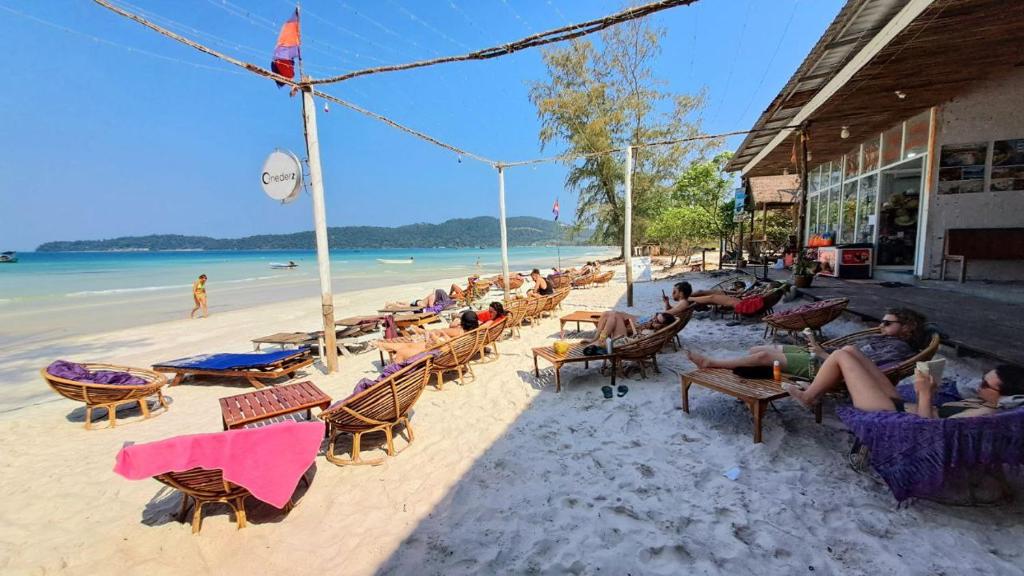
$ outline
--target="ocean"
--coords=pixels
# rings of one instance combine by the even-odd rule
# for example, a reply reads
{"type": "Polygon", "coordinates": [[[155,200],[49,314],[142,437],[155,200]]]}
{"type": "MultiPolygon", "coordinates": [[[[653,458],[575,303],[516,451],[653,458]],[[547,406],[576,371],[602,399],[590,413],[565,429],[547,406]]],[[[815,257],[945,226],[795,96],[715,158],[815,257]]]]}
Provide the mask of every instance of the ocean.
{"type": "MultiPolygon", "coordinates": [[[[0,344],[96,332],[186,317],[192,306],[191,284],[201,274],[207,274],[210,314],[250,306],[319,295],[319,285],[315,251],[205,251],[147,252],[45,253],[19,252],[17,264],[0,264],[0,344]],[[273,269],[271,263],[298,263],[295,269],[273,269]]],[[[335,293],[469,275],[478,271],[485,276],[501,272],[500,249],[438,249],[331,250],[332,285],[335,293]],[[378,260],[404,260],[412,257],[412,264],[383,263],[378,260]]],[[[534,267],[549,271],[559,262],[556,247],[518,247],[509,249],[510,270],[525,272],[534,267]]],[[[562,265],[566,266],[618,254],[617,247],[560,247],[562,265]]]]}

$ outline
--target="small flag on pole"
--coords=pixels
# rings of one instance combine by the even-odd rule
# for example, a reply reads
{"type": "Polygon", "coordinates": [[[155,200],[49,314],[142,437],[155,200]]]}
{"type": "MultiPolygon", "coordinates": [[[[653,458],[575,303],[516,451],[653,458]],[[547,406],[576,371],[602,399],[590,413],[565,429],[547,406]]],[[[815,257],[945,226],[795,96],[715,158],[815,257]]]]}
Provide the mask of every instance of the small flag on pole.
{"type": "Polygon", "coordinates": [[[554,216],[554,220],[557,221],[559,217],[560,212],[560,208],[559,203],[557,197],[552,208],[552,212],[554,216]]]}
{"type": "MultiPolygon", "coordinates": [[[[281,28],[275,49],[271,68],[273,72],[290,79],[295,79],[295,58],[301,58],[300,49],[300,37],[299,14],[297,9],[291,18],[286,21],[281,28]]],[[[278,87],[284,86],[282,82],[276,81],[278,87]]]]}

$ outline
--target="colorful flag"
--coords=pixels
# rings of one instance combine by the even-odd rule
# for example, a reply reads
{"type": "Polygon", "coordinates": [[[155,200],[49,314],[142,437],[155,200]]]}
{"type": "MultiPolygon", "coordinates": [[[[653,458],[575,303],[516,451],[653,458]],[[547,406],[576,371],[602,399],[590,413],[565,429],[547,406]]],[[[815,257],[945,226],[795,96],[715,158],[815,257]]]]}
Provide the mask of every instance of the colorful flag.
{"type": "Polygon", "coordinates": [[[554,220],[557,221],[559,217],[560,212],[560,208],[559,203],[557,197],[552,208],[552,212],[554,216],[554,220]]]}
{"type": "MultiPolygon", "coordinates": [[[[285,22],[281,28],[275,49],[271,67],[272,71],[293,80],[295,76],[295,68],[294,64],[296,57],[301,59],[300,48],[300,37],[299,14],[297,8],[292,17],[285,22]]],[[[277,82],[278,87],[284,86],[282,82],[277,82]]]]}

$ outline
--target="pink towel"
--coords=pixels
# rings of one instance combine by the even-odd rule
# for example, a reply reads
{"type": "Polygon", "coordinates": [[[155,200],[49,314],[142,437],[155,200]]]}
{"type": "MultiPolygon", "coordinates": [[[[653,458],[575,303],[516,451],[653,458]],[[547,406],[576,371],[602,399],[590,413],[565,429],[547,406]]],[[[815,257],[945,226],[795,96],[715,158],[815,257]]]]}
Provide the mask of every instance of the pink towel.
{"type": "Polygon", "coordinates": [[[321,422],[286,422],[257,428],[232,430],[223,432],[180,436],[150,443],[124,446],[117,455],[114,472],[128,479],[139,480],[170,472],[182,472],[197,467],[222,470],[225,479],[249,490],[253,496],[280,509],[288,503],[300,479],[317,455],[324,436],[325,424],[321,422]]]}

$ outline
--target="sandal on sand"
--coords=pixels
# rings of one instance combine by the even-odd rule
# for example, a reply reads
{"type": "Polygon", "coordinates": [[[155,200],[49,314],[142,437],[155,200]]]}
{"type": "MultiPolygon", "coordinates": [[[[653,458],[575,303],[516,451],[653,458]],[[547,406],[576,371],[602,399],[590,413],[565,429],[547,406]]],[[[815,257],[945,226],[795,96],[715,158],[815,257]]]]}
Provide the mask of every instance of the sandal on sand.
{"type": "Polygon", "coordinates": [[[609,399],[613,398],[613,390],[611,387],[606,385],[601,388],[602,391],[605,399],[609,399]]]}
{"type": "Polygon", "coordinates": [[[622,397],[628,393],[628,387],[625,385],[619,385],[617,388],[618,393],[618,397],[622,397]]]}

